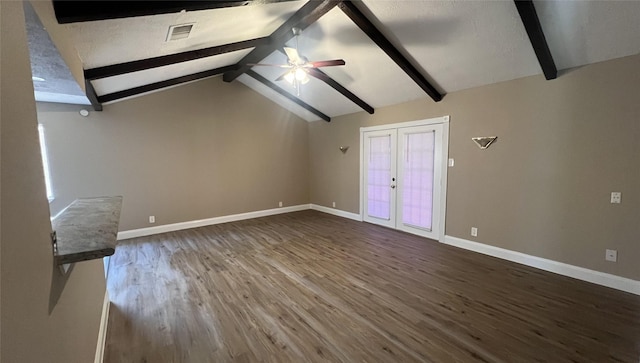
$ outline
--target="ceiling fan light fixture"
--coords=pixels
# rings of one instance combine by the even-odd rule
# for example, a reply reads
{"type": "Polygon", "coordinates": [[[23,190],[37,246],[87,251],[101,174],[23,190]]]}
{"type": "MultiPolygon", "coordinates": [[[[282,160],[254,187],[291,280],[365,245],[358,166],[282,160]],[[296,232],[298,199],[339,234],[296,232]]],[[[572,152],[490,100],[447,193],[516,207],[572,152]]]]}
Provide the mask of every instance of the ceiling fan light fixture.
{"type": "Polygon", "coordinates": [[[295,76],[296,80],[304,84],[305,82],[306,84],[309,80],[307,73],[302,69],[301,68],[297,68],[296,70],[295,68],[295,76]]]}
{"type": "Polygon", "coordinates": [[[292,31],[295,37],[295,47],[284,46],[281,50],[287,57],[287,64],[246,63],[250,66],[269,66],[290,69],[278,77],[274,81],[285,80],[295,88],[298,95],[300,91],[300,85],[307,84],[310,80],[310,76],[318,78],[317,73],[310,73],[310,69],[316,69],[322,67],[342,66],[346,64],[343,59],[337,59],[317,61],[310,62],[307,58],[301,55],[298,51],[298,37],[301,31],[301,28],[293,28],[292,31]]]}
{"type": "Polygon", "coordinates": [[[285,80],[291,84],[293,84],[293,83],[295,79],[295,73],[294,75],[293,71],[289,71],[284,77],[285,80]]]}
{"type": "Polygon", "coordinates": [[[309,82],[309,78],[307,72],[304,70],[300,68],[294,68],[289,71],[284,75],[284,79],[289,83],[293,85],[297,83],[298,84],[305,84],[309,82]]]}

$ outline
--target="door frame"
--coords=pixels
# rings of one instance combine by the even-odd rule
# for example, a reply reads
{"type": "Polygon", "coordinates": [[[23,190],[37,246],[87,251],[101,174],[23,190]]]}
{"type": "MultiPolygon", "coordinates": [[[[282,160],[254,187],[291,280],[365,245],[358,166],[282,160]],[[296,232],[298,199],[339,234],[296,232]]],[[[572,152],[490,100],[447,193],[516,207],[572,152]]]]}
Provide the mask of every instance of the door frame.
{"type": "Polygon", "coordinates": [[[440,220],[439,233],[439,241],[444,242],[446,222],[447,179],[449,148],[449,121],[450,117],[448,116],[397,123],[366,127],[360,127],[360,161],[359,170],[360,174],[359,191],[360,199],[359,208],[360,220],[364,222],[364,184],[365,180],[364,173],[364,133],[371,131],[378,131],[408,127],[419,126],[423,126],[437,124],[442,124],[443,128],[443,136],[441,168],[441,192],[442,194],[438,208],[440,220]]]}

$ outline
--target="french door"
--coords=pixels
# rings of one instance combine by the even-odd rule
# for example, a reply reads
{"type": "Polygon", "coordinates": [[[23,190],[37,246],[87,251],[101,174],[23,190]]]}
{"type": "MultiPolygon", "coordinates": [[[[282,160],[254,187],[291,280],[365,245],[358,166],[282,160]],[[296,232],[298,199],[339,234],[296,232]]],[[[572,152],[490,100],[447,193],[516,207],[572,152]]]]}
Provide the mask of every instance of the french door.
{"type": "Polygon", "coordinates": [[[362,129],[362,213],[364,221],[402,230],[441,241],[444,235],[444,198],[446,183],[446,154],[448,131],[448,118],[426,120],[423,124],[418,122],[390,125],[392,128],[381,129],[380,127],[362,129]]]}
{"type": "Polygon", "coordinates": [[[397,129],[391,129],[387,130],[366,132],[364,147],[365,177],[364,220],[373,223],[395,228],[396,218],[395,208],[397,196],[395,192],[396,184],[396,153],[397,129]]]}

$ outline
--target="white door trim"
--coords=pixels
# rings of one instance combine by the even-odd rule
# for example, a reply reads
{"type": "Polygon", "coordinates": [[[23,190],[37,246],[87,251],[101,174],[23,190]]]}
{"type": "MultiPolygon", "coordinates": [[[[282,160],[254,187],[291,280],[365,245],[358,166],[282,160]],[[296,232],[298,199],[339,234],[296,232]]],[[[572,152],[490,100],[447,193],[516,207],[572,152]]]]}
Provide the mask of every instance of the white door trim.
{"type": "Polygon", "coordinates": [[[448,162],[449,126],[450,116],[443,116],[434,118],[397,123],[366,127],[360,127],[360,185],[359,192],[360,196],[359,211],[360,216],[364,221],[364,133],[370,131],[377,131],[389,129],[395,129],[407,127],[431,125],[436,124],[443,124],[443,141],[442,150],[443,148],[441,167],[442,165],[441,184],[442,197],[440,200],[439,212],[440,222],[439,241],[444,242],[445,238],[446,216],[447,182],[448,162]]]}
{"type": "Polygon", "coordinates": [[[361,132],[385,130],[387,129],[402,128],[407,127],[420,126],[443,123],[448,125],[450,117],[448,116],[439,117],[421,120],[410,121],[391,124],[387,124],[375,126],[361,127],[360,130],[361,132]]]}

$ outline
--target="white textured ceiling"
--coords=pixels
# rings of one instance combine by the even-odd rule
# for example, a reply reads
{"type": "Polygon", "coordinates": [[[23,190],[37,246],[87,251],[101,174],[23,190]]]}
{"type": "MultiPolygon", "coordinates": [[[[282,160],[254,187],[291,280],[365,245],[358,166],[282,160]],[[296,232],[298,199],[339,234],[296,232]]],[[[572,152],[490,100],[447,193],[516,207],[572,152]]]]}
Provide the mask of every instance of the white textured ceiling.
{"type": "Polygon", "coordinates": [[[209,47],[262,37],[269,35],[305,3],[302,1],[291,1],[259,6],[251,6],[235,7],[130,18],[126,18],[66,24],[73,35],[73,40],[86,69],[209,47]],[[189,39],[165,42],[170,25],[195,23],[189,39]]]}
{"type": "Polygon", "coordinates": [[[535,1],[534,3],[545,35],[555,62],[558,69],[565,69],[622,57],[633,55],[640,53],[640,1],[535,1]]]}
{"type": "Polygon", "coordinates": [[[246,85],[286,109],[297,115],[307,121],[313,121],[320,120],[320,118],[306,109],[282,96],[274,90],[245,74],[244,74],[238,77],[238,81],[246,85]]]}
{"type": "Polygon", "coordinates": [[[541,72],[537,59],[514,4],[510,1],[439,1],[418,4],[414,1],[367,1],[366,4],[376,18],[383,24],[388,38],[395,38],[403,47],[431,77],[440,88],[450,92],[532,75],[541,72]]]}
{"type": "MultiPolygon", "coordinates": [[[[513,1],[387,1],[365,0],[362,4],[374,23],[433,83],[436,88],[445,93],[542,73],[513,1]]],[[[241,41],[268,35],[303,5],[304,0],[273,4],[67,24],[85,69],[241,41]],[[195,23],[191,38],[184,40],[165,42],[169,25],[195,23]]],[[[310,60],[345,59],[346,66],[322,68],[326,73],[375,108],[428,97],[420,88],[339,9],[335,8],[305,30],[298,39],[300,52],[310,60]]],[[[640,1],[536,1],[535,5],[558,70],[635,54],[640,50],[640,1]]],[[[97,93],[101,95],[223,66],[234,64],[247,53],[249,49],[199,60],[93,81],[97,93]]],[[[330,117],[361,111],[359,107],[319,80],[312,79],[301,88],[300,98],[330,117]]],[[[238,80],[307,120],[315,120],[319,118],[248,76],[242,76],[238,80]]],[[[283,71],[278,68],[254,67],[253,70],[274,81],[283,71]]],[[[279,51],[265,58],[264,63],[284,63],[287,59],[279,51]]],[[[295,90],[282,80],[277,84],[295,96],[295,90]]]]}

